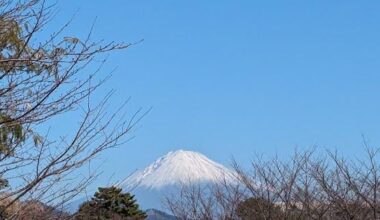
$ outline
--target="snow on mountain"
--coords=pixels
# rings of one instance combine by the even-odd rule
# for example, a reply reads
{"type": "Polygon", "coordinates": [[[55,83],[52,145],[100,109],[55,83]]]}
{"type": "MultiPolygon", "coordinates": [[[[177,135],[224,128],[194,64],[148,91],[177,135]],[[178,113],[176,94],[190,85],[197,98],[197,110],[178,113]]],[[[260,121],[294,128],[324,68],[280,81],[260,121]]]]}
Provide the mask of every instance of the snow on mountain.
{"type": "Polygon", "coordinates": [[[158,189],[172,185],[206,182],[215,183],[225,180],[229,181],[233,181],[234,177],[233,172],[221,165],[209,159],[205,156],[197,152],[181,150],[168,152],[170,153],[160,158],[143,170],[133,174],[117,185],[125,189],[132,189],[136,187],[142,187],[150,189],[158,189]]]}
{"type": "Polygon", "coordinates": [[[209,159],[205,156],[197,152],[181,150],[176,151],[173,151],[160,158],[143,170],[136,172],[124,180],[117,184],[117,186],[123,188],[124,191],[129,191],[136,195],[137,200],[141,204],[143,208],[155,208],[160,209],[162,208],[161,203],[165,196],[178,190],[181,185],[186,184],[202,184],[217,183],[222,181],[231,182],[235,182],[234,173],[222,165],[215,162],[209,159]]]}

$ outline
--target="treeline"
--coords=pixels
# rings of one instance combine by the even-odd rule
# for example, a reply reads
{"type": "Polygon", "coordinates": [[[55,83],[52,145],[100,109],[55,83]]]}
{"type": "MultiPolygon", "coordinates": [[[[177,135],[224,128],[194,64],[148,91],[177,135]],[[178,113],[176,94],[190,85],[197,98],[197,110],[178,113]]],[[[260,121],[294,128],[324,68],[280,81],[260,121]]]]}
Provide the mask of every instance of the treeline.
{"type": "Polygon", "coordinates": [[[299,220],[353,220],[380,219],[380,184],[379,149],[365,147],[367,157],[360,159],[348,159],[335,152],[328,151],[323,154],[317,154],[313,151],[297,152],[290,158],[283,160],[277,158],[270,160],[255,159],[252,163],[250,169],[244,170],[235,162],[234,167],[236,175],[236,183],[224,181],[223,183],[210,186],[184,186],[179,196],[167,198],[166,205],[179,219],[228,220],[238,219],[245,220],[264,220],[268,219],[299,220]]]}

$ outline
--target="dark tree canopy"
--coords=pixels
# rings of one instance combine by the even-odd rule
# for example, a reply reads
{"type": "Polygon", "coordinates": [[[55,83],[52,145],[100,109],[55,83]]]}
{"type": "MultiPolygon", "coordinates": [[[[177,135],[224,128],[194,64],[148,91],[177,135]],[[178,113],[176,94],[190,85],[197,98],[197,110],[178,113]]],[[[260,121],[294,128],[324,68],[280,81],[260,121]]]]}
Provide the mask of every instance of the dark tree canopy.
{"type": "Polygon", "coordinates": [[[122,189],[114,187],[109,187],[107,188],[99,188],[92,199],[86,202],[81,205],[79,210],[75,217],[78,220],[89,220],[112,219],[133,219],[137,220],[146,218],[145,212],[140,209],[134,198],[134,196],[129,193],[123,193],[122,189]]]}

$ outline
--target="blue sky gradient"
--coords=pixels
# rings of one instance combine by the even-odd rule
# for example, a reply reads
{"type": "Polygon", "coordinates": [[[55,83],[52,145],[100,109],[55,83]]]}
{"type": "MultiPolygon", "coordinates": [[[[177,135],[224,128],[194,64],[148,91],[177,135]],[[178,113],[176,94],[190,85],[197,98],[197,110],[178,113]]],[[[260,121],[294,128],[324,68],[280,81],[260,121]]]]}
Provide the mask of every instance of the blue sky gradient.
{"type": "MultiPolygon", "coordinates": [[[[104,69],[105,72],[118,67],[106,87],[115,89],[117,93],[112,102],[117,104],[131,96],[131,111],[141,106],[154,108],[134,132],[135,138],[123,147],[106,152],[101,159],[105,178],[98,180],[99,185],[104,184],[109,176],[116,180],[121,179],[137,168],[142,168],[153,160],[171,150],[181,148],[198,151],[219,162],[228,164],[232,156],[245,165],[257,154],[287,156],[296,148],[303,149],[316,145],[320,148],[337,149],[350,156],[360,156],[362,152],[362,134],[375,146],[379,146],[380,99],[380,1],[326,1],[293,1],[223,1],[176,1],[172,0],[148,1],[113,0],[107,1],[84,1],[66,0],[57,2],[58,10],[50,27],[62,24],[76,14],[68,33],[72,35],[84,36],[96,17],[94,38],[127,42],[145,41],[126,50],[111,55],[104,69]]],[[[69,124],[61,123],[59,129],[70,130],[69,124]]]]}

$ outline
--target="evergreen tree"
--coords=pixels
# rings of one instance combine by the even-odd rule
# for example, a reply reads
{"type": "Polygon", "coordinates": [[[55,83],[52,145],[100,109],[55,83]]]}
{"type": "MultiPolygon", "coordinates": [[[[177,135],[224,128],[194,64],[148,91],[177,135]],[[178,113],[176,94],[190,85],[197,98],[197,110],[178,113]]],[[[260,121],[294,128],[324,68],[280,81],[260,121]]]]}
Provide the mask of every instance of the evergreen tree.
{"type": "Polygon", "coordinates": [[[129,193],[122,193],[122,189],[115,187],[109,187],[105,188],[99,188],[92,199],[82,204],[76,216],[76,220],[95,220],[118,219],[122,220],[126,219],[130,220],[131,219],[138,220],[146,218],[146,213],[140,209],[134,198],[134,196],[129,193]]]}

